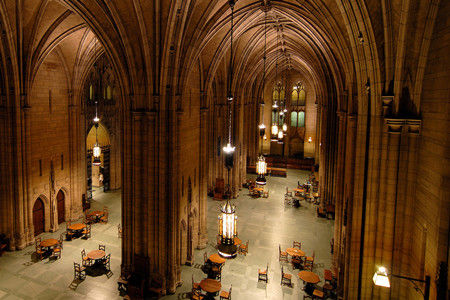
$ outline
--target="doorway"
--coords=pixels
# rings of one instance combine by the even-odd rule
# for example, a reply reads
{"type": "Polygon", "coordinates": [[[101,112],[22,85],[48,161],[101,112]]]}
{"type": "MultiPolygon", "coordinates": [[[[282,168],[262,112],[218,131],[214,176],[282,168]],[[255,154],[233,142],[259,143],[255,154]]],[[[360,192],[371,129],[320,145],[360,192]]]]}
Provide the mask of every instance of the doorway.
{"type": "Polygon", "coordinates": [[[60,224],[64,222],[65,220],[65,197],[63,192],[62,191],[60,189],[57,195],[57,202],[58,220],[58,224],[60,224]]]}
{"type": "Polygon", "coordinates": [[[42,198],[37,198],[33,207],[33,218],[34,232],[34,236],[36,236],[44,232],[45,226],[44,204],[41,199],[42,198]]]}

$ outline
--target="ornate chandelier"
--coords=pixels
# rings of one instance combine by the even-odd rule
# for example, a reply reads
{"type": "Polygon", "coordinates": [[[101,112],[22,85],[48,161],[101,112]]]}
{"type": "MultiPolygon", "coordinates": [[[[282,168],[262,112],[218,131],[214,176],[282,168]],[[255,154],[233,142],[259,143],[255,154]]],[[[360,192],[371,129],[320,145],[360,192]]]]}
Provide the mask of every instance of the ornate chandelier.
{"type": "Polygon", "coordinates": [[[93,165],[96,166],[100,166],[101,164],[101,158],[100,160],[101,153],[101,149],[98,143],[98,128],[100,119],[98,118],[97,111],[97,100],[96,103],[96,114],[93,120],[96,132],[96,142],[93,148],[93,165]]]}
{"type": "Polygon", "coordinates": [[[230,204],[229,199],[221,208],[221,212],[218,217],[218,225],[219,237],[221,238],[221,242],[218,248],[218,252],[222,257],[229,258],[234,258],[237,254],[237,247],[234,242],[234,239],[237,235],[237,217],[235,214],[236,209],[235,206],[230,204]]]}

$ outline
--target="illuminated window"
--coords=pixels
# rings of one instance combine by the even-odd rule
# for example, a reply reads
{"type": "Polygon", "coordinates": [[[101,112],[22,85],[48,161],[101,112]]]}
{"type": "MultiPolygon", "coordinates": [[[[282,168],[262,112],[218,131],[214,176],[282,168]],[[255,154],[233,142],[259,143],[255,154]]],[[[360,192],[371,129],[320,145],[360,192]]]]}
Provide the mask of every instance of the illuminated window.
{"type": "Polygon", "coordinates": [[[292,111],[294,112],[291,112],[291,127],[297,127],[297,125],[298,113],[296,111],[292,111]]]}
{"type": "Polygon", "coordinates": [[[93,87],[91,84],[89,87],[89,99],[92,100],[93,98],[93,87]]]}
{"type": "Polygon", "coordinates": [[[305,113],[304,111],[300,111],[298,114],[298,127],[304,127],[305,125],[305,113]]]}
{"type": "Polygon", "coordinates": [[[107,88],[106,92],[107,96],[107,100],[111,100],[112,98],[112,90],[111,86],[108,85],[107,88]]]}

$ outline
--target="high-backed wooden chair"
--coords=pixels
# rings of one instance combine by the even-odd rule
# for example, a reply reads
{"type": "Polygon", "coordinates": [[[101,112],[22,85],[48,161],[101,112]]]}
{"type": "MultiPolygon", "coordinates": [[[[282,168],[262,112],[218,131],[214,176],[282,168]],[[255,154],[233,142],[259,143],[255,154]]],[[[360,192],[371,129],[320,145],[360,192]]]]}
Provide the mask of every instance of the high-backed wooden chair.
{"type": "Polygon", "coordinates": [[[90,266],[92,265],[92,261],[86,254],[86,252],[84,248],[81,252],[82,261],[82,265],[85,267],[86,266],[90,266]]]}
{"type": "Polygon", "coordinates": [[[285,285],[291,287],[292,287],[292,283],[291,278],[292,280],[292,275],[284,272],[283,266],[282,265],[281,272],[281,285],[285,285]]]}
{"type": "Polygon", "coordinates": [[[313,270],[315,255],[315,251],[313,251],[313,253],[311,257],[306,257],[305,262],[305,269],[309,269],[311,271],[313,270]]]}
{"type": "Polygon", "coordinates": [[[296,248],[301,249],[301,242],[295,241],[293,243],[293,248],[296,248]]]}
{"type": "Polygon", "coordinates": [[[83,229],[82,234],[84,239],[89,239],[91,236],[91,224],[87,224],[85,228],[83,229]]]}
{"type": "Polygon", "coordinates": [[[103,264],[106,270],[108,271],[112,270],[110,268],[110,262],[111,254],[108,254],[103,261],[103,264]]]}
{"type": "Polygon", "coordinates": [[[239,250],[238,250],[240,254],[242,254],[246,256],[246,255],[248,252],[248,247],[249,241],[247,241],[246,244],[242,244],[239,246],[239,250]]]}
{"type": "Polygon", "coordinates": [[[61,252],[62,249],[60,244],[59,244],[53,248],[51,257],[57,259],[61,258],[61,254],[62,250],[61,252]]]}
{"type": "Polygon", "coordinates": [[[286,192],[285,196],[289,196],[292,197],[292,191],[289,191],[288,187],[286,187],[286,192]]]}
{"type": "Polygon", "coordinates": [[[84,280],[86,276],[85,269],[85,267],[80,266],[80,264],[74,262],[74,279],[77,279],[84,280]]]}
{"type": "Polygon", "coordinates": [[[99,247],[99,250],[106,251],[105,248],[106,250],[106,246],[104,245],[99,245],[98,249],[99,247]]]}
{"type": "Polygon", "coordinates": [[[267,283],[268,281],[268,266],[267,264],[266,269],[258,269],[258,281],[263,281],[267,283]]]}
{"type": "Polygon", "coordinates": [[[288,256],[287,252],[283,251],[281,251],[281,247],[279,244],[279,261],[282,262],[288,262],[288,256]]]}
{"type": "Polygon", "coordinates": [[[204,295],[201,294],[201,290],[193,290],[191,294],[191,299],[194,300],[200,300],[204,299],[204,295]]]}
{"type": "Polygon", "coordinates": [[[206,264],[208,260],[208,257],[207,252],[204,252],[204,256],[203,254],[204,259],[204,263],[206,264]]]}
{"type": "Polygon", "coordinates": [[[194,281],[194,276],[192,273],[192,292],[194,292],[194,290],[197,290],[201,291],[201,289],[199,283],[194,281]]]}
{"type": "Polygon", "coordinates": [[[36,243],[35,246],[35,251],[36,255],[39,260],[43,260],[44,259],[45,251],[43,251],[39,244],[41,243],[36,243]]]}
{"type": "Polygon", "coordinates": [[[231,285],[229,290],[228,292],[226,291],[221,291],[220,294],[220,300],[224,299],[228,300],[231,299],[232,285],[231,285]]]}

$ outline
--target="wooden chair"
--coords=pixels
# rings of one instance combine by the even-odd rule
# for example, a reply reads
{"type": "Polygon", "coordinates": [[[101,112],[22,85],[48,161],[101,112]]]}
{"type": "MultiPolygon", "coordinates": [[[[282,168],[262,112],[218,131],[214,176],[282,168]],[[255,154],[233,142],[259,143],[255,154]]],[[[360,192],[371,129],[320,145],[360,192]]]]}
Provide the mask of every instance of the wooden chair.
{"type": "Polygon", "coordinates": [[[312,299],[323,299],[324,297],[324,292],[317,289],[316,288],[313,292],[312,299]]]}
{"type": "Polygon", "coordinates": [[[127,269],[123,268],[121,271],[121,275],[119,277],[118,282],[117,280],[118,286],[118,291],[126,293],[128,289],[129,280],[131,276],[127,269]]]}
{"type": "Polygon", "coordinates": [[[281,251],[281,247],[279,244],[279,261],[282,262],[288,262],[288,256],[287,252],[283,251],[281,251]]]}
{"type": "Polygon", "coordinates": [[[216,238],[217,244],[217,246],[221,244],[222,239],[220,235],[218,234],[216,238]]]}
{"type": "Polygon", "coordinates": [[[286,192],[285,196],[293,197],[292,196],[292,191],[289,191],[288,187],[286,187],[286,192]]]}
{"type": "Polygon", "coordinates": [[[120,224],[118,224],[118,238],[122,238],[122,229],[120,224]]]}
{"type": "Polygon", "coordinates": [[[222,281],[221,280],[221,274],[223,266],[223,264],[219,265],[213,265],[211,269],[211,271],[213,274],[216,280],[222,281]]]}
{"type": "Polygon", "coordinates": [[[62,250],[61,252],[62,248],[61,245],[58,245],[54,247],[52,253],[51,257],[57,259],[61,258],[61,254],[62,250]]]}
{"type": "Polygon", "coordinates": [[[99,247],[99,250],[106,251],[105,248],[106,250],[106,246],[104,245],[99,245],[98,249],[99,247]]]}
{"type": "Polygon", "coordinates": [[[220,294],[220,300],[224,299],[228,300],[231,299],[232,286],[231,284],[229,291],[230,292],[225,291],[221,291],[220,294]]]}
{"type": "Polygon", "coordinates": [[[268,265],[267,265],[265,270],[258,269],[258,282],[261,281],[263,281],[267,283],[268,281],[268,265]]]}
{"type": "Polygon", "coordinates": [[[331,270],[327,269],[324,270],[324,275],[325,283],[332,284],[333,280],[333,278],[331,270]]]}
{"type": "Polygon", "coordinates": [[[110,260],[111,254],[108,254],[103,261],[103,264],[106,270],[108,271],[112,270],[110,268],[110,260]]]}
{"type": "Polygon", "coordinates": [[[238,251],[239,253],[244,255],[245,255],[245,257],[248,252],[248,247],[249,241],[247,241],[245,245],[243,244],[240,245],[238,251]]]}
{"type": "Polygon", "coordinates": [[[35,246],[36,250],[35,251],[36,255],[39,260],[43,260],[44,258],[45,251],[43,251],[39,244],[41,243],[36,243],[35,246]]]}
{"type": "Polygon", "coordinates": [[[269,196],[269,191],[263,191],[262,199],[263,198],[268,198],[269,196]]]}
{"type": "Polygon", "coordinates": [[[206,264],[208,260],[207,252],[204,252],[204,256],[203,254],[204,258],[204,264],[206,264]]]}
{"type": "Polygon", "coordinates": [[[83,229],[82,234],[84,239],[89,239],[91,236],[91,224],[87,224],[85,228],[83,229]]]}
{"type": "Polygon", "coordinates": [[[86,266],[90,266],[92,265],[92,261],[86,254],[86,252],[84,248],[81,252],[82,262],[82,264],[85,268],[86,266]]]}
{"type": "Polygon", "coordinates": [[[323,286],[323,290],[326,296],[327,297],[331,297],[333,294],[334,288],[331,284],[327,283],[326,282],[323,286]]]}
{"type": "Polygon", "coordinates": [[[195,290],[197,290],[201,292],[201,289],[199,283],[194,281],[194,277],[192,273],[192,292],[193,294],[195,290]]]}
{"type": "Polygon", "coordinates": [[[78,279],[83,280],[86,278],[85,267],[80,266],[80,264],[74,262],[74,279],[78,279]]]}
{"type": "Polygon", "coordinates": [[[294,241],[293,244],[293,248],[296,248],[301,249],[301,242],[294,241]]]}
{"type": "Polygon", "coordinates": [[[201,294],[201,290],[193,290],[191,294],[191,299],[196,300],[200,300],[204,299],[204,295],[201,294]]]}
{"type": "Polygon", "coordinates": [[[292,287],[292,283],[291,278],[292,280],[292,275],[290,274],[284,273],[284,270],[282,265],[281,272],[281,285],[285,285],[291,287],[292,287]]]}
{"type": "Polygon", "coordinates": [[[294,256],[293,258],[292,256],[291,263],[293,267],[293,269],[300,269],[302,266],[302,261],[300,257],[294,256]]]}
{"type": "Polygon", "coordinates": [[[59,238],[58,242],[62,250],[63,248],[63,244],[66,234],[66,232],[64,232],[60,234],[60,238],[59,238]]]}
{"type": "Polygon", "coordinates": [[[104,215],[100,218],[100,222],[103,224],[109,223],[108,222],[108,218],[109,214],[107,210],[105,212],[104,210],[104,215]]]}
{"type": "Polygon", "coordinates": [[[313,269],[314,262],[315,256],[315,251],[313,251],[313,255],[310,257],[306,257],[305,261],[305,265],[304,267],[305,269],[309,269],[311,272],[313,269]]]}

